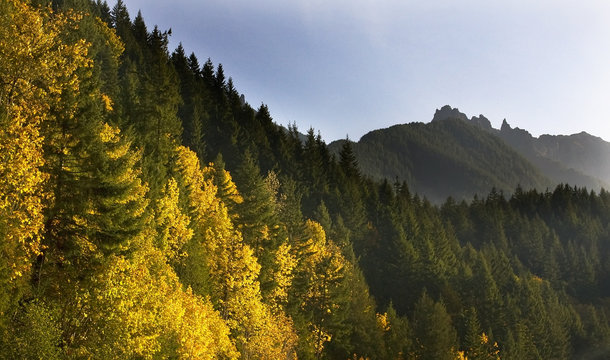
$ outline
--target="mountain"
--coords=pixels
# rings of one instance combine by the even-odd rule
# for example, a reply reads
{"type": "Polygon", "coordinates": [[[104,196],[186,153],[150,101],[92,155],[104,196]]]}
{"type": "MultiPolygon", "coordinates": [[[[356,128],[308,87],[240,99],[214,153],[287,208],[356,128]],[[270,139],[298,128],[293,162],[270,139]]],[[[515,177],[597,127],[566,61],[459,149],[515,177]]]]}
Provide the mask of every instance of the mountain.
{"type": "Polygon", "coordinates": [[[595,190],[608,187],[610,183],[610,144],[602,139],[583,132],[571,135],[543,135],[536,138],[527,131],[519,128],[512,128],[504,118],[500,129],[493,128],[490,121],[483,115],[474,116],[470,119],[456,108],[446,105],[435,112],[433,122],[453,118],[458,118],[468,122],[500,138],[534,165],[548,178],[555,184],[563,183],[576,185],[595,190]]]}
{"type": "MultiPolygon", "coordinates": [[[[480,118],[470,120],[456,109],[444,107],[436,113],[433,121],[427,124],[421,123],[413,123],[393,126],[389,128],[372,131],[363,136],[358,143],[353,144],[353,148],[363,173],[377,179],[404,180],[412,190],[426,197],[433,202],[441,202],[449,196],[459,198],[471,198],[474,194],[486,194],[493,188],[508,193],[512,192],[518,185],[528,188],[546,189],[553,183],[534,166],[499,137],[477,125],[476,120],[485,125],[484,119],[480,118]]],[[[329,146],[332,152],[338,152],[345,140],[332,142],[329,146]]]]}
{"type": "MultiPolygon", "coordinates": [[[[511,127],[505,119],[500,129],[496,129],[484,115],[470,117],[448,105],[436,110],[431,123],[409,123],[369,132],[353,145],[354,152],[364,173],[374,178],[406,181],[413,190],[435,202],[441,201],[448,196],[459,198],[469,198],[476,194],[487,193],[492,187],[505,192],[510,192],[517,186],[542,189],[564,183],[599,191],[603,188],[610,188],[610,143],[584,132],[572,135],[545,135],[535,137],[525,130],[511,127]]],[[[338,140],[328,146],[336,154],[346,140],[338,140]]]]}
{"type": "Polygon", "coordinates": [[[569,136],[561,135],[543,135],[537,138],[532,136],[529,132],[518,128],[512,128],[505,120],[499,132],[497,132],[498,136],[536,166],[555,183],[566,183],[585,187],[596,190],[607,188],[610,181],[610,144],[599,138],[583,132],[569,136]]]}

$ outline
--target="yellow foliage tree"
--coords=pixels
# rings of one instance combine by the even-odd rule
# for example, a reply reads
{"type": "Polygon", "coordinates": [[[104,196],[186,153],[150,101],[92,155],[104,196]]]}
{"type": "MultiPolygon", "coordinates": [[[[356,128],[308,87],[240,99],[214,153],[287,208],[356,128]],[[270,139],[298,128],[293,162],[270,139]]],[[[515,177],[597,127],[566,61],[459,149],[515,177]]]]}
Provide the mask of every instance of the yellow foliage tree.
{"type": "Polygon", "coordinates": [[[209,300],[193,294],[190,289],[183,290],[178,278],[166,260],[166,255],[151,243],[152,234],[144,234],[131,258],[111,255],[88,287],[74,286],[72,299],[64,311],[66,315],[62,326],[68,355],[81,358],[161,358],[198,359],[235,359],[239,355],[229,337],[229,329],[209,300]]]}
{"type": "Polygon", "coordinates": [[[156,202],[155,211],[155,222],[157,233],[157,238],[155,246],[161,250],[166,256],[169,262],[173,263],[188,255],[184,250],[185,244],[192,238],[193,232],[189,226],[190,220],[188,216],[183,214],[179,206],[179,192],[178,185],[175,179],[171,178],[162,191],[162,197],[156,202]]]}
{"type": "Polygon", "coordinates": [[[297,263],[297,259],[292,250],[292,245],[283,242],[275,252],[274,257],[273,277],[275,285],[271,290],[269,295],[267,297],[269,302],[274,309],[284,309],[288,302],[289,293],[294,277],[294,273],[297,263]]]}
{"type": "Polygon", "coordinates": [[[327,240],[325,232],[320,224],[308,219],[305,224],[305,231],[306,237],[295,246],[296,257],[299,261],[295,271],[297,285],[293,292],[300,311],[305,313],[309,322],[308,346],[313,349],[316,358],[321,358],[325,343],[332,340],[332,324],[335,316],[340,307],[335,296],[340,289],[340,285],[346,274],[347,263],[340,250],[333,242],[327,240]]]}
{"type": "Polygon", "coordinates": [[[41,252],[40,237],[43,226],[43,202],[50,197],[43,189],[48,177],[41,169],[45,162],[42,150],[41,124],[48,119],[50,108],[57,106],[62,91],[78,88],[77,68],[89,65],[85,41],[69,43],[62,41],[60,34],[76,24],[78,17],[72,14],[56,14],[49,8],[33,8],[24,2],[16,0],[0,0],[0,6],[0,92],[0,259],[0,286],[7,290],[0,297],[0,314],[4,311],[9,301],[16,298],[15,291],[28,277],[33,257],[41,252]]]}
{"type": "Polygon", "coordinates": [[[235,220],[237,216],[235,209],[236,205],[243,203],[243,198],[240,193],[239,193],[230,173],[225,169],[225,165],[220,152],[214,162],[215,163],[210,163],[207,169],[213,170],[211,174],[214,183],[217,187],[218,197],[220,197],[228,208],[233,220],[235,220]]]}
{"type": "MultiPolygon", "coordinates": [[[[190,219],[180,211],[178,183],[170,178],[161,192],[162,196],[154,203],[149,216],[143,221],[149,225],[120,247],[128,249],[127,255],[123,255],[124,251],[104,252],[104,258],[91,273],[91,279],[69,279],[59,283],[61,296],[50,296],[57,300],[64,316],[60,325],[67,354],[71,356],[87,358],[155,358],[202,359],[235,359],[239,355],[230,336],[230,329],[208,298],[193,293],[190,288],[185,289],[172,266],[184,257],[183,247],[192,237],[193,232],[189,227],[190,219]]],[[[129,145],[118,146],[119,130],[106,124],[100,136],[103,144],[118,144],[108,149],[107,155],[118,160],[130,154],[129,145]]],[[[112,224],[96,222],[94,217],[98,210],[92,207],[90,216],[85,215],[81,220],[87,227],[112,224]]],[[[130,172],[134,164],[128,163],[123,168],[124,174],[118,177],[129,183],[139,174],[130,172]]],[[[91,231],[92,238],[82,237],[79,242],[88,242],[92,253],[101,256],[94,241],[97,231],[91,231]]],[[[145,197],[144,193],[130,193],[120,198],[125,202],[130,202],[133,196],[145,197]]],[[[61,276],[62,270],[57,269],[48,277],[57,279],[61,276]]],[[[135,219],[142,215],[143,208],[139,208],[138,213],[130,216],[135,219]]]]}
{"type": "Polygon", "coordinates": [[[235,229],[225,205],[218,195],[213,177],[214,171],[212,167],[201,169],[195,153],[184,147],[178,147],[177,152],[177,159],[176,163],[183,187],[187,189],[195,236],[205,255],[203,259],[206,261],[213,290],[211,294],[222,316],[230,327],[232,336],[244,359],[283,359],[296,357],[294,349],[297,340],[292,327],[292,320],[281,311],[273,312],[267,304],[263,303],[258,280],[260,266],[250,247],[245,244],[240,233],[235,229]]]}

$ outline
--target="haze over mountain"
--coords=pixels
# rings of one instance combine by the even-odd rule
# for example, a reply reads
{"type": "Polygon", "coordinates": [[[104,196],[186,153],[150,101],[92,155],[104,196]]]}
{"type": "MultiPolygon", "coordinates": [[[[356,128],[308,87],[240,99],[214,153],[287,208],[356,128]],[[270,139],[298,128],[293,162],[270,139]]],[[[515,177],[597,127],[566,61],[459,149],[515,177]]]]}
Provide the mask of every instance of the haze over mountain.
{"type": "Polygon", "coordinates": [[[535,138],[527,130],[511,127],[505,118],[500,129],[493,128],[490,121],[483,115],[473,116],[470,120],[456,108],[447,105],[435,112],[433,122],[450,118],[458,118],[469,122],[499,137],[512,147],[540,170],[543,174],[556,183],[564,183],[582,186],[597,190],[603,187],[607,189],[610,182],[610,144],[602,139],[584,132],[571,135],[551,135],[545,134],[535,138]]]}
{"type": "MultiPolygon", "coordinates": [[[[490,121],[483,115],[469,117],[455,108],[447,105],[436,110],[431,123],[412,123],[394,126],[369,132],[353,145],[354,152],[364,173],[374,178],[405,181],[417,192],[433,201],[442,201],[448,196],[460,198],[469,198],[476,194],[484,194],[494,188],[509,194],[519,185],[525,188],[536,188],[540,190],[563,183],[598,190],[608,187],[610,180],[610,143],[584,132],[567,136],[543,135],[537,138],[525,130],[511,127],[505,119],[500,129],[493,128],[490,121]]],[[[330,143],[331,151],[338,152],[345,140],[330,143]]]]}
{"type": "Polygon", "coordinates": [[[610,182],[610,144],[602,139],[584,132],[571,135],[543,135],[537,138],[532,136],[528,131],[517,128],[512,128],[505,120],[498,134],[505,142],[509,144],[541,170],[544,174],[557,183],[569,183],[597,190],[603,187],[607,189],[610,182]]]}

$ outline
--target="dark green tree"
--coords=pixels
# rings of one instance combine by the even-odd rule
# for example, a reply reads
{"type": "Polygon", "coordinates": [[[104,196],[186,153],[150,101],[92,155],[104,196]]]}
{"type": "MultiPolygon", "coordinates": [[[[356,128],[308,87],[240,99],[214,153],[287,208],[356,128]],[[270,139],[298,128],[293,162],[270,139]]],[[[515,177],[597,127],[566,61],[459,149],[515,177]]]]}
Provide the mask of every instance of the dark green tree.
{"type": "Polygon", "coordinates": [[[345,177],[351,181],[358,181],[361,175],[360,174],[358,162],[352,148],[352,144],[348,137],[346,137],[339,154],[339,164],[342,170],[345,177]]]}
{"type": "Polygon", "coordinates": [[[445,307],[442,302],[436,302],[424,291],[415,306],[412,323],[413,325],[414,353],[418,358],[427,359],[454,359],[457,352],[457,334],[455,328],[453,327],[451,317],[447,313],[445,307]]]}

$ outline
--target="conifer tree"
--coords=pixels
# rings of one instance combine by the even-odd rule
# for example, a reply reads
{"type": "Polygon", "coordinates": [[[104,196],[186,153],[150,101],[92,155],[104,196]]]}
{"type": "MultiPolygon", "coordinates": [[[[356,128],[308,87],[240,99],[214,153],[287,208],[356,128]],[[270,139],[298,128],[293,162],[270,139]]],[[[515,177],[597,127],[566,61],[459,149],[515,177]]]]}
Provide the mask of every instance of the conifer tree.
{"type": "Polygon", "coordinates": [[[350,180],[357,180],[360,178],[360,174],[358,162],[352,148],[351,143],[348,136],[344,141],[339,155],[340,156],[339,163],[345,177],[350,180]]]}
{"type": "Polygon", "coordinates": [[[214,72],[214,67],[213,63],[209,57],[204,64],[202,68],[202,76],[204,81],[207,86],[211,88],[213,86],[215,77],[214,72]]]}
{"type": "Polygon", "coordinates": [[[191,53],[188,58],[187,63],[191,72],[195,77],[196,80],[198,80],[202,73],[202,70],[196,55],[194,54],[196,53],[191,53]]]}
{"type": "Polygon", "coordinates": [[[47,208],[46,241],[51,253],[61,251],[65,260],[75,265],[82,261],[90,262],[96,252],[104,254],[126,250],[128,242],[143,229],[146,186],[142,183],[137,166],[140,154],[132,148],[131,143],[120,133],[120,129],[108,124],[105,120],[113,110],[111,99],[101,91],[100,73],[81,68],[78,73],[80,82],[77,90],[63,92],[59,106],[52,111],[53,119],[44,127],[46,168],[50,175],[49,189],[53,194],[54,202],[47,208]]]}
{"type": "Polygon", "coordinates": [[[408,320],[406,317],[399,316],[394,308],[392,303],[390,303],[384,316],[387,323],[382,327],[383,337],[388,359],[406,359],[411,352],[411,347],[412,347],[410,330],[408,320]]]}
{"type": "Polygon", "coordinates": [[[124,0],[117,0],[116,4],[112,9],[111,15],[111,19],[113,27],[119,32],[119,36],[123,37],[123,32],[126,30],[121,27],[129,26],[130,22],[130,19],[127,8],[123,1],[124,0]]]}
{"type": "Polygon", "coordinates": [[[278,228],[278,223],[275,198],[271,190],[261,175],[258,166],[252,156],[246,153],[241,165],[236,172],[236,181],[244,201],[238,205],[239,220],[237,221],[246,242],[252,247],[257,257],[261,257],[265,248],[269,248],[273,249],[277,243],[275,238],[278,228]]]}
{"type": "Polygon", "coordinates": [[[108,1],[96,0],[95,5],[96,15],[105,23],[110,25],[112,21],[111,14],[111,10],[107,2],[108,1]]]}
{"type": "Polygon", "coordinates": [[[288,243],[293,244],[303,231],[303,218],[301,200],[303,196],[302,192],[298,187],[298,183],[291,178],[283,177],[280,186],[280,197],[278,213],[282,224],[284,225],[288,243]]]}
{"type": "Polygon", "coordinates": [[[167,51],[168,36],[167,32],[162,32],[155,27],[149,35],[148,46],[151,55],[146,64],[147,71],[143,76],[139,93],[140,102],[137,117],[134,122],[136,132],[140,135],[145,157],[143,171],[151,189],[151,197],[155,198],[166,180],[167,174],[165,169],[169,168],[171,153],[178,142],[182,133],[182,128],[177,115],[179,105],[181,101],[179,93],[178,82],[174,69],[170,66],[167,51]]]}
{"type": "Polygon", "coordinates": [[[345,276],[336,292],[334,300],[339,306],[335,312],[333,321],[336,325],[332,332],[333,337],[328,345],[328,354],[333,358],[342,358],[354,354],[365,357],[380,359],[386,358],[385,349],[382,345],[384,341],[383,334],[386,329],[380,327],[379,320],[380,314],[375,313],[376,305],[371,296],[363,274],[354,264],[346,260],[345,276]]]}
{"type": "Polygon", "coordinates": [[[476,309],[473,307],[465,311],[463,315],[463,337],[462,346],[468,359],[479,360],[485,360],[499,359],[497,344],[493,343],[489,336],[484,332],[482,331],[477,314],[476,309]]]}
{"type": "Polygon", "coordinates": [[[204,99],[203,90],[199,85],[199,81],[198,77],[200,73],[199,65],[197,59],[194,54],[187,58],[181,43],[175,51],[174,51],[171,58],[173,66],[180,80],[180,94],[183,101],[180,105],[178,111],[178,115],[182,123],[184,129],[182,135],[183,144],[195,151],[200,159],[205,159],[206,153],[206,147],[204,137],[204,124],[208,122],[209,116],[204,106],[204,99]]]}
{"type": "Polygon", "coordinates": [[[457,343],[456,332],[452,324],[451,318],[447,313],[445,307],[442,302],[436,302],[424,291],[415,306],[413,318],[414,353],[418,358],[429,359],[454,359],[457,348],[457,343]]]}

